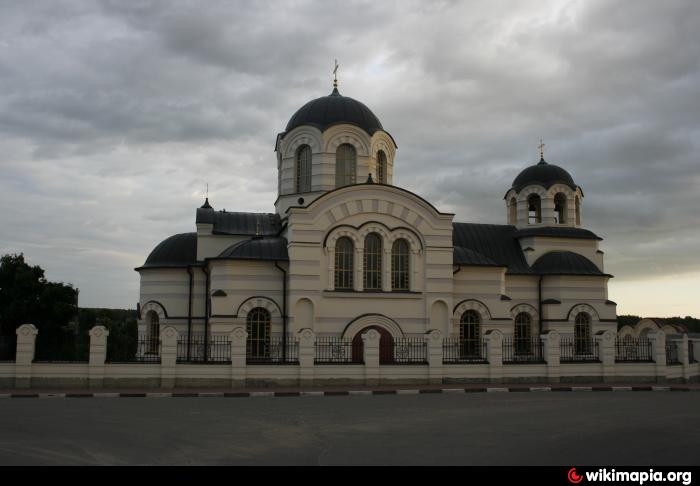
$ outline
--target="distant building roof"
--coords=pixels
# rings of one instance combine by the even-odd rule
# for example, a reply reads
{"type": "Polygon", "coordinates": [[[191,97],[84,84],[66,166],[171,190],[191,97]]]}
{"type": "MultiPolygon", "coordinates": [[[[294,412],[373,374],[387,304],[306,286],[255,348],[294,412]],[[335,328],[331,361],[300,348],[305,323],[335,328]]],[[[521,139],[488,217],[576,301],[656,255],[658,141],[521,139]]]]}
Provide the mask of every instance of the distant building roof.
{"type": "Polygon", "coordinates": [[[213,234],[261,236],[277,236],[281,228],[281,221],[279,215],[270,213],[227,212],[223,210],[219,211],[205,208],[198,208],[196,214],[196,223],[213,224],[213,234]]]}

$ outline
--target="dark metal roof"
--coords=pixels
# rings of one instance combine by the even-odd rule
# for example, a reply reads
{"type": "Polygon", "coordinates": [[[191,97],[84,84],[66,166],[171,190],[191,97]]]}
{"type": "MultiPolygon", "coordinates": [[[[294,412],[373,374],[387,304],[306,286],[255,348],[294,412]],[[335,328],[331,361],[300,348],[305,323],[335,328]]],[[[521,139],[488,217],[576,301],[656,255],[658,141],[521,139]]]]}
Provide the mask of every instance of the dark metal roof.
{"type": "Polygon", "coordinates": [[[336,87],[330,95],[315,99],[302,106],[291,118],[286,127],[286,133],[301,125],[311,125],[322,131],[335,124],[346,123],[355,125],[372,135],[376,130],[384,130],[379,120],[367,106],[353,98],[341,96],[336,87]]]}
{"type": "Polygon", "coordinates": [[[252,239],[239,242],[229,247],[216,258],[223,259],[260,260],[275,261],[288,261],[287,242],[286,238],[254,238],[252,239]]]}
{"type": "Polygon", "coordinates": [[[196,215],[196,223],[205,223],[214,225],[213,230],[214,234],[242,235],[257,236],[276,236],[279,232],[281,228],[281,223],[279,215],[268,213],[253,213],[237,212],[215,211],[211,209],[202,208],[198,208],[196,215]]]}
{"type": "Polygon", "coordinates": [[[458,246],[454,246],[453,259],[455,264],[480,266],[502,266],[485,256],[471,249],[458,246]]]}
{"type": "Polygon", "coordinates": [[[532,236],[558,237],[567,238],[589,239],[602,240],[599,236],[588,230],[580,228],[566,227],[534,227],[517,230],[514,235],[517,238],[532,236]]]}
{"type": "Polygon", "coordinates": [[[581,275],[612,276],[602,272],[594,263],[585,257],[576,253],[565,251],[553,251],[545,254],[538,258],[532,266],[532,272],[544,275],[581,275]]]}
{"type": "Polygon", "coordinates": [[[185,267],[192,264],[196,264],[197,248],[197,234],[193,232],[174,235],[164,240],[154,248],[147,258],[143,266],[136,269],[160,267],[185,267]]]}
{"type": "Polygon", "coordinates": [[[564,184],[570,187],[574,190],[578,187],[575,183],[571,175],[564,169],[558,166],[546,163],[542,158],[538,164],[525,168],[515,179],[512,185],[512,189],[519,191],[527,185],[535,184],[548,188],[555,184],[560,183],[564,184]]]}
{"type": "Polygon", "coordinates": [[[453,239],[455,264],[471,265],[470,261],[477,261],[483,257],[494,265],[507,267],[508,273],[517,274],[527,274],[531,273],[519,244],[514,235],[517,230],[514,226],[506,225],[476,224],[470,223],[453,223],[453,239]],[[462,247],[458,251],[457,247],[462,247]]]}

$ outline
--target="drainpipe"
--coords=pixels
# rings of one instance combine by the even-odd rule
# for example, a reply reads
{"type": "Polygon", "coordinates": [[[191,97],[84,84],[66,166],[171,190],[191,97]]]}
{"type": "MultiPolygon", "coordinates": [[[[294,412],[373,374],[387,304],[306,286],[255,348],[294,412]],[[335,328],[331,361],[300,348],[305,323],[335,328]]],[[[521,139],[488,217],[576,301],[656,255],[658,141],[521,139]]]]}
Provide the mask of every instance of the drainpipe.
{"type": "Polygon", "coordinates": [[[280,267],[277,261],[275,261],[275,267],[281,271],[283,275],[282,279],[283,285],[283,313],[282,317],[283,321],[283,333],[282,346],[283,344],[282,352],[283,362],[286,362],[287,352],[287,271],[280,267]]]}
{"type": "Polygon", "coordinates": [[[538,304],[539,320],[538,318],[539,326],[539,335],[541,335],[543,330],[542,322],[543,318],[542,309],[543,311],[542,302],[542,284],[544,275],[540,275],[538,286],[538,304]]]}
{"type": "Polygon", "coordinates": [[[461,265],[457,265],[458,268],[455,270],[453,270],[453,275],[454,275],[461,271],[461,265]]]}
{"type": "Polygon", "coordinates": [[[193,293],[193,281],[194,279],[192,267],[188,265],[187,269],[189,276],[189,283],[188,306],[188,319],[187,342],[187,361],[190,362],[190,348],[192,328],[192,311],[193,303],[192,305],[193,293]]]}
{"type": "Polygon", "coordinates": [[[210,279],[210,274],[206,264],[202,269],[206,276],[205,291],[205,314],[204,337],[204,361],[206,362],[208,359],[208,337],[209,325],[210,301],[209,297],[210,279]]]}

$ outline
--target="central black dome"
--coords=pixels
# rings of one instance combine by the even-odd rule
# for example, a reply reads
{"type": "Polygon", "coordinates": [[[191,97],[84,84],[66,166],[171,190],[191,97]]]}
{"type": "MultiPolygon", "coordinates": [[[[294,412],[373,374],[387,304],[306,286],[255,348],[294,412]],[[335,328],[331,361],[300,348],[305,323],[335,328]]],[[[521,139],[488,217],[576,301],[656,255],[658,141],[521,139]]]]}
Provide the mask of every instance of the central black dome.
{"type": "Polygon", "coordinates": [[[538,164],[528,167],[521,172],[513,181],[512,188],[518,191],[524,187],[531,184],[537,184],[548,188],[555,184],[560,183],[568,186],[575,191],[577,187],[572,177],[566,170],[556,165],[549,164],[542,159],[538,164]]]}
{"type": "Polygon", "coordinates": [[[344,123],[355,125],[372,135],[376,130],[383,130],[382,124],[370,109],[362,103],[352,98],[341,96],[336,87],[330,95],[313,100],[305,104],[292,116],[287,125],[285,131],[288,132],[299,126],[306,125],[311,125],[322,131],[335,124],[344,123]]]}

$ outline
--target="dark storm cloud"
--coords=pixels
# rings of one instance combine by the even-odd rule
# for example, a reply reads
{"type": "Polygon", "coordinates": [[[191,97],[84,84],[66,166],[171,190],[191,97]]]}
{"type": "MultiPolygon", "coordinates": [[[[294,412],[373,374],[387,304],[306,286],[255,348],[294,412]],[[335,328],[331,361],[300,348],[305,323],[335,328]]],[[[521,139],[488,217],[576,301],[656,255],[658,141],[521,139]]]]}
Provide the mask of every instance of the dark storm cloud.
{"type": "Polygon", "coordinates": [[[607,269],[621,280],[700,271],[698,196],[700,181],[700,45],[696,38],[700,9],[694,2],[382,2],[40,2],[2,3],[0,21],[0,201],[2,205],[0,251],[21,251],[49,270],[49,276],[79,285],[83,305],[131,306],[138,296],[138,276],[132,270],[163,237],[190,230],[207,181],[214,206],[230,210],[271,211],[276,194],[275,136],[302,103],[329,92],[333,58],[340,59],[341,92],[368,104],[399,143],[395,183],[420,193],[441,209],[457,213],[456,220],[501,223],[506,219],[502,197],[521,168],[536,162],[538,137],[545,138],[547,159],[568,169],[584,190],[584,224],[604,237],[607,269]]]}

